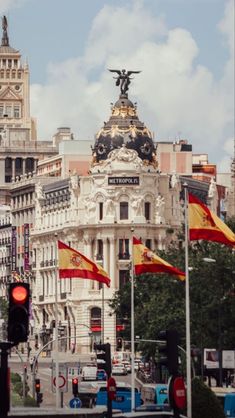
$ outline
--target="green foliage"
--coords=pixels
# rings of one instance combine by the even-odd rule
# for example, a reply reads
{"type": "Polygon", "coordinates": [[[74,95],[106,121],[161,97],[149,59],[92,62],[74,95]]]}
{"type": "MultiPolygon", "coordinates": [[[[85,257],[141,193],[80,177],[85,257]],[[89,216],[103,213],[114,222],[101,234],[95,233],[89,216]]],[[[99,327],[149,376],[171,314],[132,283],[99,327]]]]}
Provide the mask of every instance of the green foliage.
{"type": "Polygon", "coordinates": [[[27,395],[25,399],[24,406],[29,407],[37,407],[37,403],[35,399],[28,395],[27,395]]]}
{"type": "Polygon", "coordinates": [[[225,418],[221,403],[211,389],[204,384],[200,379],[196,378],[192,382],[192,418],[225,418]]]}
{"type": "Polygon", "coordinates": [[[11,373],[11,382],[13,386],[16,382],[21,382],[21,376],[17,373],[11,373]]]}
{"type": "MultiPolygon", "coordinates": [[[[23,397],[23,383],[21,377],[18,373],[11,373],[11,378],[12,390],[21,397],[23,397]]],[[[29,387],[27,383],[25,385],[25,392],[26,396],[29,391],[29,387]]]]}

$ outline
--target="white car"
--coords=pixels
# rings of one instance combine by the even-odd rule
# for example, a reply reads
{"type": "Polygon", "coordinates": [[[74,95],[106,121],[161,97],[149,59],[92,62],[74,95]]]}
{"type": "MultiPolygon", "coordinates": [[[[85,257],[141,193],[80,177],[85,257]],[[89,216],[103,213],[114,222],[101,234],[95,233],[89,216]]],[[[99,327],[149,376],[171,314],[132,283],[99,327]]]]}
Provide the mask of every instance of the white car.
{"type": "Polygon", "coordinates": [[[125,367],[126,366],[124,366],[121,364],[116,364],[112,366],[112,375],[127,375],[127,371],[125,367]]]}
{"type": "Polygon", "coordinates": [[[122,365],[126,368],[127,372],[127,373],[131,373],[131,366],[130,362],[126,361],[122,361],[122,365]]]}
{"type": "Polygon", "coordinates": [[[142,369],[144,368],[144,363],[139,359],[135,359],[134,362],[134,367],[135,371],[139,371],[137,370],[142,369]]]}

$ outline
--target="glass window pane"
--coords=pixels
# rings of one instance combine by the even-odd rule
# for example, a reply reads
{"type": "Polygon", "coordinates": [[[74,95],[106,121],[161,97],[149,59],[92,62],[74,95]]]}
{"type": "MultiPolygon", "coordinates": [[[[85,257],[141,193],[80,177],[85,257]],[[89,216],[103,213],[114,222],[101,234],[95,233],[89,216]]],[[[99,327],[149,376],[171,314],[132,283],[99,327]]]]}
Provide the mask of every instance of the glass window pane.
{"type": "Polygon", "coordinates": [[[128,219],[128,202],[120,202],[120,220],[123,220],[128,219]]]}

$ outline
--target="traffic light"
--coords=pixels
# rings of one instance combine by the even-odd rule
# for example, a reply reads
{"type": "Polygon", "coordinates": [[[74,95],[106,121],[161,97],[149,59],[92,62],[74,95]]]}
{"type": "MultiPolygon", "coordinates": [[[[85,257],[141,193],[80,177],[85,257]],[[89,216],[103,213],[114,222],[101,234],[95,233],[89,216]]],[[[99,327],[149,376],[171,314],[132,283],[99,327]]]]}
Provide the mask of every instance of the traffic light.
{"type": "Polygon", "coordinates": [[[38,379],[35,379],[35,391],[36,393],[40,393],[40,379],[36,378],[38,379]]]}
{"type": "Polygon", "coordinates": [[[121,350],[123,345],[123,340],[120,336],[119,338],[118,336],[116,346],[117,350],[121,350]]]}
{"type": "Polygon", "coordinates": [[[97,360],[101,360],[105,363],[102,363],[102,368],[106,371],[108,378],[111,376],[112,369],[111,368],[111,355],[110,344],[108,343],[104,344],[94,344],[94,347],[95,351],[102,351],[102,353],[96,353],[97,357],[97,360]]]}
{"type": "Polygon", "coordinates": [[[159,364],[167,367],[170,374],[173,375],[177,375],[178,373],[178,354],[179,336],[177,330],[165,330],[160,332],[158,336],[160,340],[164,343],[160,345],[158,349],[159,357],[159,364]]]}
{"type": "Polygon", "coordinates": [[[78,396],[78,378],[73,378],[72,381],[72,390],[74,397],[78,396]]]}
{"type": "Polygon", "coordinates": [[[13,345],[17,345],[20,342],[27,342],[29,326],[29,303],[30,293],[29,284],[25,283],[9,283],[9,295],[8,318],[8,341],[13,343],[13,345]]]}

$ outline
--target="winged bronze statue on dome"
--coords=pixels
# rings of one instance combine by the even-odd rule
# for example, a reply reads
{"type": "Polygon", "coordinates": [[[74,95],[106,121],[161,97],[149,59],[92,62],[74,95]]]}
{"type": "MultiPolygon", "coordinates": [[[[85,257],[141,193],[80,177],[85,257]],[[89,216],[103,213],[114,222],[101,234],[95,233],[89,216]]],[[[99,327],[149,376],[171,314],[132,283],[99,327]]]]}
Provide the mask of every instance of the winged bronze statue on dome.
{"type": "Polygon", "coordinates": [[[131,74],[136,74],[142,72],[140,71],[126,71],[125,69],[121,70],[119,70],[109,69],[110,72],[117,73],[118,75],[118,77],[114,77],[112,78],[116,79],[116,86],[120,86],[120,88],[121,94],[125,95],[127,92],[129,88],[129,86],[131,82],[131,74]]]}

